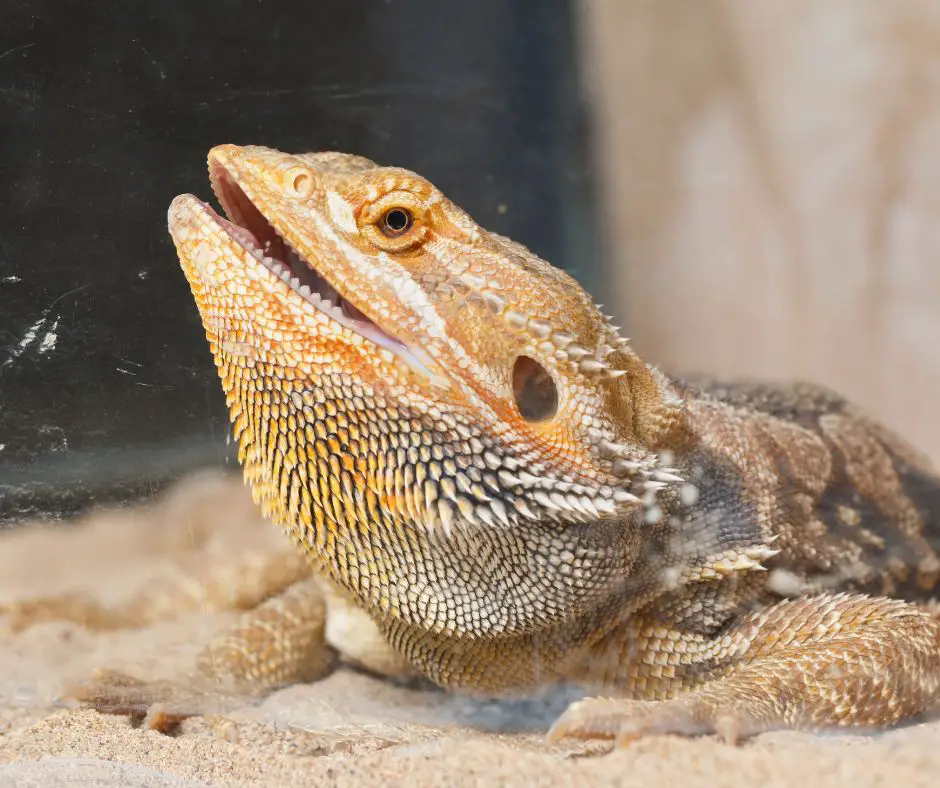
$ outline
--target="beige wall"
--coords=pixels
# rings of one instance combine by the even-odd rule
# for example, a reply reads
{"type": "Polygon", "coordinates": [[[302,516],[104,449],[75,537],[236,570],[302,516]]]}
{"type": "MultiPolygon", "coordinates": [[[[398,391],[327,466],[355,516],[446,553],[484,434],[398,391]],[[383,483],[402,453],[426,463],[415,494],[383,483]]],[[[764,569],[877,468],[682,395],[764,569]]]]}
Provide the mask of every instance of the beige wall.
{"type": "Polygon", "coordinates": [[[818,380],[843,391],[940,460],[940,69],[940,1],[820,0],[582,0],[582,45],[587,61],[587,84],[595,112],[596,169],[601,179],[610,285],[617,298],[609,304],[642,354],[671,369],[818,380]]]}

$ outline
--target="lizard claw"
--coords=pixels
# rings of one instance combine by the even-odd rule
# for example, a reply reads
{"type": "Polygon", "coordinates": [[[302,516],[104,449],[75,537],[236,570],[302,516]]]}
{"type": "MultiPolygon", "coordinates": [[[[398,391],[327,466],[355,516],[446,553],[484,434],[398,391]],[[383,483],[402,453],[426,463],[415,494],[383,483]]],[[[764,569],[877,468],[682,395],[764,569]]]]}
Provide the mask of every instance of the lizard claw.
{"type": "Polygon", "coordinates": [[[617,698],[589,698],[573,703],[552,726],[547,735],[548,743],[554,743],[565,737],[614,739],[616,746],[623,747],[644,736],[662,734],[692,736],[715,733],[728,744],[737,744],[748,727],[738,712],[720,709],[689,696],[665,701],[648,701],[617,698]]]}
{"type": "Polygon", "coordinates": [[[167,733],[184,720],[204,713],[206,698],[198,693],[168,681],[144,682],[118,670],[102,669],[95,672],[89,679],[69,687],[61,700],[78,702],[81,706],[94,709],[100,713],[127,716],[146,729],[167,733]]]}

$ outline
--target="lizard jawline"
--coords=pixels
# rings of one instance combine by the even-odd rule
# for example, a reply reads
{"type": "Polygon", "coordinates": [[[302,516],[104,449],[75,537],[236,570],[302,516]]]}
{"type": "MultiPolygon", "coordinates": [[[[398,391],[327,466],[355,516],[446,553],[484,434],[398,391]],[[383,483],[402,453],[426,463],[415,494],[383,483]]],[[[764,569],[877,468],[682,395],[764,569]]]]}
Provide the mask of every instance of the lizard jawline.
{"type": "Polygon", "coordinates": [[[432,380],[439,381],[441,376],[433,370],[421,348],[411,348],[382,329],[345,298],[301,256],[252,202],[227,171],[222,166],[214,166],[210,173],[211,185],[228,219],[216,214],[215,219],[225,231],[275,276],[280,279],[297,294],[331,319],[351,330],[376,345],[390,351],[412,369],[432,380]]]}

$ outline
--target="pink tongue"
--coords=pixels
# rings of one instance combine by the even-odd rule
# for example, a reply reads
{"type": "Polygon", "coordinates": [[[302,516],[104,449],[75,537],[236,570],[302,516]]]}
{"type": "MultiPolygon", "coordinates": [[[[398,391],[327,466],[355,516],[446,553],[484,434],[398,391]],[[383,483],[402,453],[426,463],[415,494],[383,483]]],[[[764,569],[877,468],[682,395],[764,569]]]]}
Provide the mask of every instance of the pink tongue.
{"type": "Polygon", "coordinates": [[[348,316],[354,319],[370,324],[373,322],[368,318],[349,302],[344,299],[342,302],[342,307],[348,316]]]}

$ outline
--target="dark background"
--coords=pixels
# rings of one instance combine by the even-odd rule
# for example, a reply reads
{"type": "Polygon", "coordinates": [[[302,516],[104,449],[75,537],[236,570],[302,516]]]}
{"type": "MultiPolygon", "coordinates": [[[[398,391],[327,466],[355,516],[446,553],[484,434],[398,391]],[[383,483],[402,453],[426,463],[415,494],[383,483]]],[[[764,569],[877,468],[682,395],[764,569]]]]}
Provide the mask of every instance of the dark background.
{"type": "Polygon", "coordinates": [[[200,465],[229,463],[227,416],[204,335],[165,227],[165,210],[175,193],[190,191],[209,197],[204,154],[217,143],[262,144],[290,151],[338,149],[415,170],[428,177],[488,228],[514,237],[592,286],[596,275],[596,248],[572,9],[562,0],[516,3],[494,0],[459,3],[392,0],[296,2],[6,2],[0,15],[0,524],[39,514],[55,517],[77,512],[93,502],[133,499],[200,465]]]}

